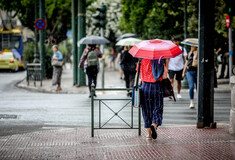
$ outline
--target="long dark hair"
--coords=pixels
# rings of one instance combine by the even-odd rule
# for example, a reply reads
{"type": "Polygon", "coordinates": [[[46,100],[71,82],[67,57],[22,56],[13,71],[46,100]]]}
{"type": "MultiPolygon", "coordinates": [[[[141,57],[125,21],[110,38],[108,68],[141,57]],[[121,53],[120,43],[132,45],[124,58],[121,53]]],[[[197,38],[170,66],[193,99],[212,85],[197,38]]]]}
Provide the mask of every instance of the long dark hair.
{"type": "Polygon", "coordinates": [[[96,44],[88,44],[88,47],[92,50],[94,50],[96,48],[96,44]]]}

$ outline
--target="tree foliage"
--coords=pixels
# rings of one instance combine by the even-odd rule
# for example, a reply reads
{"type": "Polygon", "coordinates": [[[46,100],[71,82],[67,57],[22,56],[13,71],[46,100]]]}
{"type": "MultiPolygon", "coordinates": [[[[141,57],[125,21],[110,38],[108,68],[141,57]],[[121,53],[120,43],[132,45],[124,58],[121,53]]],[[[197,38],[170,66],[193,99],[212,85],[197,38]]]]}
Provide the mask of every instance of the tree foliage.
{"type": "Polygon", "coordinates": [[[111,46],[115,46],[116,40],[116,38],[122,34],[119,28],[119,23],[122,12],[121,11],[122,5],[121,7],[120,0],[114,0],[116,1],[110,0],[96,0],[89,5],[87,6],[86,15],[86,31],[87,35],[100,35],[100,28],[96,28],[93,24],[96,20],[91,16],[97,12],[96,10],[97,6],[98,8],[103,2],[105,6],[106,4],[107,9],[106,14],[106,19],[107,23],[105,28],[104,31],[104,36],[108,38],[110,40],[111,44],[111,46]]]}
{"type": "MultiPolygon", "coordinates": [[[[58,43],[66,39],[66,33],[70,28],[71,30],[71,5],[72,1],[70,0],[45,0],[45,19],[47,26],[46,25],[47,40],[50,42],[58,43]]],[[[21,22],[24,27],[27,27],[33,31],[34,30],[35,16],[35,0],[20,0],[8,1],[7,4],[5,0],[0,0],[0,4],[1,8],[2,9],[9,12],[13,11],[16,13],[12,16],[17,16],[21,22]]],[[[39,13],[38,16],[39,18],[39,13]]]]}
{"type": "MultiPolygon", "coordinates": [[[[123,4],[121,21],[120,22],[120,28],[123,32],[127,32],[134,33],[138,35],[144,39],[152,39],[156,38],[165,39],[171,39],[172,36],[177,35],[183,38],[184,32],[184,0],[175,1],[169,0],[122,0],[121,3],[123,4]]],[[[227,29],[225,25],[225,17],[227,12],[228,6],[226,7],[229,1],[230,0],[216,0],[215,9],[215,37],[218,39],[227,34],[227,29]]],[[[198,24],[199,0],[187,0],[187,22],[188,26],[187,29],[188,37],[198,37],[198,24]]]]}
{"type": "Polygon", "coordinates": [[[161,0],[123,0],[123,16],[121,17],[120,28],[124,31],[138,34],[141,37],[145,39],[151,39],[156,38],[169,39],[170,37],[179,33],[183,33],[183,4],[181,1],[161,0]]]}

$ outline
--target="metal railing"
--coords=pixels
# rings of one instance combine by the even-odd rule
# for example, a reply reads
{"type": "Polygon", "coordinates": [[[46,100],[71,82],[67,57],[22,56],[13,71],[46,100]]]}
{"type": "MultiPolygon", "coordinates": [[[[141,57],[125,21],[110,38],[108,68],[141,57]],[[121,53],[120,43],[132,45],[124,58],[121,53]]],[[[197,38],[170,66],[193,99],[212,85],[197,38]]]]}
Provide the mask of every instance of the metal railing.
{"type": "Polygon", "coordinates": [[[126,108],[131,105],[131,98],[117,98],[113,99],[109,98],[95,98],[94,95],[96,91],[126,91],[131,89],[119,88],[111,88],[99,89],[95,89],[94,86],[92,86],[91,91],[91,137],[94,137],[94,130],[97,129],[138,129],[138,134],[141,135],[141,109],[139,108],[134,108],[138,110],[138,127],[134,127],[133,118],[134,116],[133,111],[134,113],[132,105],[130,108],[131,114],[131,122],[129,123],[123,118],[121,117],[120,112],[125,108],[126,108]],[[104,127],[115,117],[117,117],[126,124],[127,127],[123,128],[118,128],[108,127],[110,128],[104,127]],[[101,115],[102,117],[101,111],[101,107],[102,103],[110,112],[111,110],[112,114],[110,118],[103,124],[102,125],[102,120],[101,115]],[[97,101],[98,101],[99,107],[98,106],[99,116],[99,123],[98,127],[95,127],[94,122],[94,102],[97,101]],[[120,107],[118,111],[113,110],[111,105],[110,107],[105,101],[120,101],[124,102],[125,101],[124,105],[121,103],[119,104],[124,106],[118,106],[120,107]]]}
{"type": "Polygon", "coordinates": [[[32,81],[34,82],[34,86],[36,86],[36,81],[40,81],[40,86],[42,86],[42,74],[41,63],[30,63],[28,64],[27,65],[27,75],[26,80],[27,78],[27,82],[28,86],[30,83],[28,82],[32,81]]]}

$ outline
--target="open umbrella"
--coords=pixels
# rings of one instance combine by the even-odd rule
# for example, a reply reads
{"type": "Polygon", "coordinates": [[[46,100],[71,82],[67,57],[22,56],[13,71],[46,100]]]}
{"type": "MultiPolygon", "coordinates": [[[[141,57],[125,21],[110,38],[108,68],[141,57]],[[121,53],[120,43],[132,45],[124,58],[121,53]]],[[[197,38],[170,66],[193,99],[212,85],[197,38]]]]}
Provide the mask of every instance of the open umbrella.
{"type": "Polygon", "coordinates": [[[116,42],[116,45],[121,46],[134,46],[136,44],[140,43],[142,40],[135,38],[124,38],[126,39],[121,39],[120,42],[119,40],[117,44],[116,42]]]}
{"type": "Polygon", "coordinates": [[[199,47],[198,46],[198,39],[196,38],[188,38],[184,40],[180,43],[183,44],[193,46],[199,47]]]}
{"type": "Polygon", "coordinates": [[[88,36],[86,37],[85,37],[78,41],[77,45],[79,46],[81,44],[105,44],[110,42],[110,41],[103,37],[97,36],[88,36]]]}
{"type": "Polygon", "coordinates": [[[139,37],[135,34],[131,33],[128,33],[124,34],[117,38],[116,41],[120,41],[119,40],[132,37],[133,38],[137,38],[139,37]]]}
{"type": "Polygon", "coordinates": [[[171,41],[167,40],[156,39],[152,40],[145,40],[133,46],[129,51],[129,52],[133,57],[140,58],[152,59],[167,58],[172,58],[181,54],[182,52],[182,50],[176,45],[171,41]]]}

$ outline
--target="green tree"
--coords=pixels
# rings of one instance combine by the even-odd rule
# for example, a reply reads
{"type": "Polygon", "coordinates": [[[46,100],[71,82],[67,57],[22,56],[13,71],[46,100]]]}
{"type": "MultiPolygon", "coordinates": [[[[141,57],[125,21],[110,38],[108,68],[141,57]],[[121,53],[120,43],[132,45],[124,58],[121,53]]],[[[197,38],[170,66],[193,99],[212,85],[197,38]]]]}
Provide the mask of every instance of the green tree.
{"type": "Polygon", "coordinates": [[[174,35],[181,33],[183,34],[183,20],[184,22],[183,15],[183,1],[159,0],[122,0],[123,8],[123,14],[121,18],[120,27],[123,31],[128,32],[136,33],[141,37],[145,39],[151,39],[155,38],[170,39],[174,35]]]}
{"type": "MultiPolygon", "coordinates": [[[[155,39],[153,38],[170,39],[173,35],[177,35],[183,38],[184,28],[184,0],[175,1],[169,0],[122,0],[121,2],[123,6],[122,9],[122,15],[119,28],[124,32],[128,32],[135,33],[141,37],[145,39],[155,39]]],[[[228,5],[231,0],[216,0],[215,9],[215,40],[219,39],[227,34],[227,29],[225,25],[225,17],[228,12],[228,8],[231,7],[233,11],[232,4],[228,5]]],[[[188,25],[187,29],[188,33],[188,37],[198,37],[198,24],[199,0],[187,0],[187,8],[188,20],[187,18],[188,25]]],[[[233,23],[233,28],[235,27],[235,23],[233,23]]]]}
{"type": "Polygon", "coordinates": [[[100,29],[95,27],[93,24],[95,21],[94,17],[93,19],[92,16],[92,15],[96,13],[96,8],[100,6],[102,2],[106,5],[107,9],[106,16],[107,23],[105,28],[104,31],[104,36],[108,38],[110,40],[111,44],[111,46],[115,46],[116,40],[116,38],[122,34],[119,28],[119,23],[122,12],[121,10],[122,6],[120,3],[121,0],[114,0],[116,1],[110,0],[97,0],[88,5],[87,4],[86,17],[86,29],[87,35],[100,35],[100,29]]]}

